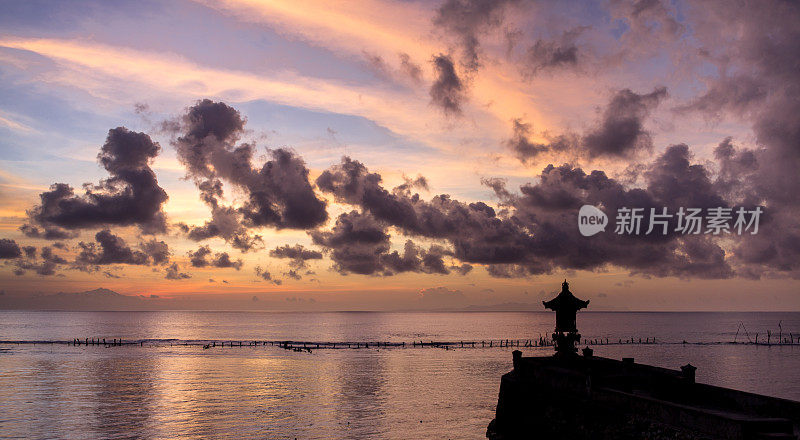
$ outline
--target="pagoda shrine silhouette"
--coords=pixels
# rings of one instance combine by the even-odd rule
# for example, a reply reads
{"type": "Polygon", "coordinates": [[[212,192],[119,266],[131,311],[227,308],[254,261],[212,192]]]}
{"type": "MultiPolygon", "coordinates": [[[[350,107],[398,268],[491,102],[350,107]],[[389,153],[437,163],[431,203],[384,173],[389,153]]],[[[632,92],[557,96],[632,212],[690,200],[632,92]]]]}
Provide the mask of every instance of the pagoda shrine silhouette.
{"type": "Polygon", "coordinates": [[[576,324],[576,315],[577,311],[588,306],[590,300],[582,300],[574,296],[569,289],[569,284],[566,279],[562,284],[562,290],[556,297],[549,301],[543,301],[544,308],[556,311],[556,324],[554,332],[552,336],[553,338],[556,354],[562,356],[573,355],[577,353],[576,343],[580,341],[581,336],[578,332],[576,324]]]}
{"type": "MultiPolygon", "coordinates": [[[[595,355],[589,344],[579,354],[576,345],[581,339],[576,323],[576,311],[588,307],[589,301],[574,297],[565,278],[560,294],[549,301],[543,301],[544,307],[556,312],[556,324],[552,336],[556,353],[552,355],[523,357],[521,350],[512,351],[513,369],[502,376],[494,419],[487,425],[486,436],[489,440],[531,439],[576,440],[636,440],[645,439],[727,440],[800,439],[800,402],[757,394],[696,382],[696,367],[689,364],[673,369],[633,362],[634,357],[624,357],[620,360],[595,355]]],[[[528,346],[533,355],[540,351],[528,346]]]]}

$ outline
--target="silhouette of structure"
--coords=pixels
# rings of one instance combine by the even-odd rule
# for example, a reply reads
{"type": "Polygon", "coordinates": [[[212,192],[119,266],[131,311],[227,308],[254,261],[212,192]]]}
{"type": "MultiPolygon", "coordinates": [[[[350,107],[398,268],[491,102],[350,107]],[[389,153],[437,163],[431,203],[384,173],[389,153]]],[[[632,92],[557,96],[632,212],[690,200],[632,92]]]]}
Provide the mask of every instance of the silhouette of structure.
{"type": "Polygon", "coordinates": [[[545,307],[556,311],[556,325],[553,337],[556,347],[555,356],[523,358],[520,350],[513,351],[513,370],[502,376],[495,417],[488,426],[486,436],[492,440],[525,439],[654,439],[720,440],[725,439],[797,439],[800,432],[800,402],[754,394],[695,382],[696,367],[689,364],[675,370],[635,363],[633,358],[623,358],[622,361],[595,356],[588,345],[579,356],[574,344],[580,339],[576,323],[576,312],[590,303],[573,296],[565,279],[558,297],[544,303],[545,307]]]}
{"type": "Polygon", "coordinates": [[[549,301],[543,301],[544,308],[556,311],[556,324],[553,336],[554,345],[557,355],[564,356],[575,355],[577,351],[576,344],[580,339],[581,335],[578,332],[576,322],[576,315],[577,311],[588,306],[589,302],[576,298],[569,289],[569,284],[566,279],[562,284],[562,290],[556,297],[549,301]]]}

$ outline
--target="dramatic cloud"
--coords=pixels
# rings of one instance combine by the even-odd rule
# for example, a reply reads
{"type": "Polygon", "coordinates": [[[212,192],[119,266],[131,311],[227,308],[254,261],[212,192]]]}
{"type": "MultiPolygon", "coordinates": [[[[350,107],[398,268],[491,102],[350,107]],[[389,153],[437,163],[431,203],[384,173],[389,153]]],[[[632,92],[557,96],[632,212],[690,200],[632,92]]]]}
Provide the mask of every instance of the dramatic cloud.
{"type": "Polygon", "coordinates": [[[41,248],[41,257],[36,259],[35,248],[31,247],[25,247],[25,258],[16,259],[13,263],[15,268],[13,273],[18,276],[25,275],[29,269],[38,275],[43,276],[50,276],[55,275],[60,266],[69,264],[64,258],[53,253],[52,249],[46,246],[41,248]]]}
{"type": "Polygon", "coordinates": [[[643,129],[643,121],[649,114],[667,95],[666,88],[661,87],[648,94],[637,94],[628,89],[619,90],[613,97],[603,113],[602,118],[598,126],[583,137],[583,146],[592,158],[600,156],[623,157],[628,157],[640,151],[648,151],[652,149],[652,142],[649,134],[643,129]]]}
{"type": "Polygon", "coordinates": [[[512,137],[505,141],[505,145],[514,152],[516,157],[523,163],[532,164],[541,154],[550,153],[568,152],[577,157],[596,158],[629,159],[642,152],[648,152],[654,149],[650,135],[644,128],[644,121],[650,113],[667,95],[666,88],[656,88],[653,92],[646,94],[637,94],[628,89],[619,90],[612,96],[596,126],[582,136],[571,133],[556,136],[546,135],[547,142],[543,143],[532,141],[533,131],[531,125],[518,118],[512,121],[512,137]]]}
{"type": "Polygon", "coordinates": [[[706,78],[708,86],[706,92],[676,110],[693,116],[698,112],[712,119],[724,117],[743,118],[751,123],[757,145],[756,149],[734,148],[730,140],[722,143],[715,151],[724,185],[719,188],[746,204],[762,203],[770,208],[765,225],[758,233],[737,241],[734,253],[736,262],[745,266],[750,276],[756,278],[765,272],[788,273],[795,278],[800,277],[800,224],[797,219],[800,208],[800,193],[791,189],[800,187],[800,79],[796,71],[800,60],[800,7],[797,3],[774,1],[729,8],[723,1],[692,8],[693,17],[703,26],[692,27],[706,61],[715,65],[717,72],[706,78]],[[735,34],[712,32],[713,27],[737,28],[735,34]]]}
{"type": "MultiPolygon", "coordinates": [[[[382,256],[382,263],[384,267],[384,274],[393,274],[405,272],[417,272],[431,274],[440,274],[445,275],[450,273],[449,267],[446,266],[443,257],[448,256],[452,256],[452,252],[449,251],[442,246],[434,245],[427,250],[420,248],[410,240],[407,240],[404,247],[404,251],[401,256],[396,250],[386,256],[382,256]]],[[[460,267],[458,272],[461,273],[460,267]]]]}
{"type": "Polygon", "coordinates": [[[19,246],[14,240],[8,239],[0,239],[0,259],[7,259],[20,257],[23,254],[19,246]]]}
{"type": "Polygon", "coordinates": [[[578,56],[579,50],[575,43],[575,39],[586,29],[583,26],[578,28],[564,32],[558,41],[538,39],[533,45],[529,47],[525,55],[522,70],[525,75],[532,78],[542,72],[555,71],[568,68],[574,68],[579,64],[578,56]]]}
{"type": "Polygon", "coordinates": [[[325,202],[317,198],[308,180],[308,171],[302,159],[287,149],[268,150],[269,160],[259,168],[254,168],[253,159],[256,150],[254,145],[246,143],[237,144],[244,132],[245,121],[238,111],[221,102],[202,100],[189,109],[180,122],[181,135],[174,142],[180,161],[186,166],[188,176],[194,179],[201,192],[201,198],[212,208],[212,219],[200,227],[184,226],[191,238],[197,241],[216,236],[221,237],[239,249],[245,251],[251,249],[260,239],[249,234],[246,228],[271,226],[277,228],[306,229],[315,227],[325,222],[327,217],[325,202]],[[243,205],[236,209],[219,205],[223,192],[223,181],[245,192],[248,198],[243,205]]]}
{"type": "Polygon", "coordinates": [[[215,237],[219,237],[225,240],[233,247],[243,252],[247,252],[261,245],[262,239],[260,235],[250,233],[245,225],[241,224],[241,217],[239,212],[235,208],[229,207],[218,206],[215,199],[211,209],[212,218],[201,226],[190,226],[183,223],[177,225],[191,240],[200,241],[215,237]]]}
{"type": "Polygon", "coordinates": [[[439,54],[433,58],[435,74],[435,80],[431,86],[429,93],[433,104],[442,109],[447,116],[459,116],[462,112],[461,104],[465,99],[466,88],[464,84],[457,74],[451,57],[447,55],[439,54]]]}
{"type": "Polygon", "coordinates": [[[308,249],[301,245],[298,244],[293,246],[287,245],[277,247],[269,252],[269,255],[274,258],[290,259],[290,266],[296,269],[302,269],[307,267],[307,260],[321,259],[323,256],[321,252],[308,249]]]}
{"type": "MultiPolygon", "coordinates": [[[[427,269],[417,269],[413,243],[407,247],[405,254],[389,253],[389,236],[385,229],[391,225],[406,235],[445,240],[454,251],[427,252],[435,259],[447,254],[464,263],[486,264],[491,275],[501,277],[523,276],[548,273],[558,268],[596,270],[610,264],[648,275],[717,278],[731,276],[733,272],[718,244],[707,236],[686,236],[673,233],[633,236],[615,234],[611,231],[591,239],[581,236],[576,227],[578,210],[584,203],[600,206],[611,213],[624,206],[645,208],[644,226],[649,220],[649,209],[667,207],[673,214],[681,205],[703,208],[729,206],[718,193],[710,173],[702,165],[692,164],[689,150],[684,144],[671,147],[644,172],[643,177],[649,184],[646,189],[630,188],[598,171],[587,174],[578,168],[565,165],[560,167],[548,166],[541,172],[538,183],[521,186],[519,194],[512,194],[500,180],[489,181],[506,210],[502,216],[482,202],[468,204],[440,195],[427,202],[408,191],[387,191],[380,184],[381,176],[370,172],[360,163],[348,158],[321,174],[317,182],[319,188],[332,194],[338,202],[361,207],[366,213],[353,212],[340,216],[332,231],[312,233],[315,243],[332,249],[332,258],[340,271],[368,274],[390,271],[414,270],[436,272],[431,264],[427,269]]],[[[673,232],[676,225],[674,218],[669,229],[673,232]]]]}
{"type": "MultiPolygon", "coordinates": [[[[321,190],[332,193],[338,202],[361,206],[379,221],[398,228],[405,234],[449,240],[453,246],[455,257],[465,262],[480,263],[498,262],[498,259],[516,259],[522,250],[514,250],[512,243],[525,241],[527,234],[512,223],[496,217],[494,209],[481,202],[466,204],[453,200],[447,195],[437,195],[429,202],[421,200],[419,196],[406,191],[389,192],[380,185],[381,176],[370,172],[361,163],[345,157],[340,165],[332,167],[321,174],[316,183],[321,190]]],[[[374,229],[382,231],[382,225],[377,224],[374,229]]]]}
{"type": "Polygon", "coordinates": [[[87,265],[129,264],[132,265],[148,265],[150,260],[146,253],[136,250],[132,250],[125,242],[122,238],[113,234],[108,230],[103,230],[95,234],[95,240],[99,243],[99,247],[94,243],[88,243],[80,242],[79,245],[81,251],[76,259],[76,264],[87,265]]]}
{"type": "Polygon", "coordinates": [[[209,246],[201,246],[198,250],[189,253],[190,260],[192,267],[205,267],[209,265],[206,256],[212,253],[209,246]]]}
{"type": "Polygon", "coordinates": [[[574,136],[562,135],[551,139],[546,143],[539,143],[531,141],[530,138],[533,134],[531,125],[518,118],[512,121],[513,131],[513,136],[505,142],[506,146],[512,150],[520,161],[527,164],[543,153],[550,152],[556,152],[572,150],[573,151],[577,149],[578,141],[574,136]]]}
{"type": "Polygon", "coordinates": [[[139,244],[139,246],[142,251],[152,259],[153,264],[159,265],[169,263],[170,253],[169,246],[163,241],[159,241],[155,239],[150,240],[139,244]]]}
{"type": "Polygon", "coordinates": [[[452,35],[458,40],[462,54],[462,63],[467,70],[477,70],[480,66],[480,36],[502,25],[506,7],[510,5],[520,3],[520,0],[446,0],[438,9],[433,21],[435,26],[442,29],[448,35],[452,35]]]}
{"type": "Polygon", "coordinates": [[[243,264],[241,259],[235,260],[237,261],[232,261],[227,253],[223,252],[216,254],[214,258],[211,262],[211,266],[219,268],[233,268],[236,270],[240,270],[243,264]]]}
{"type": "Polygon", "coordinates": [[[32,246],[23,246],[22,249],[25,255],[25,258],[32,259],[36,258],[37,251],[36,247],[32,246]]]}
{"type": "MultiPolygon", "coordinates": [[[[316,37],[321,44],[365,55],[371,69],[399,84],[348,83],[335,102],[370,103],[390,89],[398,124],[378,124],[422,148],[471,142],[469,148],[492,147],[486,139],[497,139],[496,127],[514,115],[531,115],[537,126],[514,118],[502,145],[523,163],[536,169],[529,183],[513,189],[502,178],[482,180],[495,194],[493,201],[459,201],[447,194],[431,194],[425,177],[408,178],[396,188],[384,187],[382,176],[349,157],[323,171],[312,185],[305,160],[289,148],[261,150],[250,140],[245,117],[229,105],[205,99],[195,103],[178,119],[164,124],[180,161],[209,211],[208,219],[177,226],[189,239],[198,242],[218,237],[242,252],[264,247],[263,229],[307,230],[317,250],[289,244],[269,250],[270,257],[287,260],[272,272],[288,280],[306,276],[309,261],[328,257],[340,273],[385,276],[404,273],[467,274],[480,264],[494,277],[520,277],[566,270],[605,270],[612,266],[641,275],[698,278],[800,276],[800,130],[800,7],[796,2],[772,1],[731,5],[720,1],[677,3],[655,0],[605,2],[586,15],[569,6],[535,5],[527,15],[505,18],[522,0],[444,0],[435,6],[410,9],[434,14],[435,32],[445,38],[443,48],[429,42],[412,47],[406,43],[423,39],[418,26],[373,35],[375,29],[357,33],[367,44],[336,35],[336,25],[316,37]],[[578,208],[593,204],[613,217],[620,207],[643,208],[642,229],[647,229],[651,209],[764,207],[758,235],[724,236],[677,234],[675,217],[667,221],[665,234],[618,235],[611,225],[604,233],[584,238],[576,228],[578,208]],[[424,73],[417,63],[428,58],[432,64],[429,113],[476,116],[463,123],[464,131],[431,135],[430,114],[413,114],[424,73]],[[671,98],[680,101],[671,116],[695,131],[671,130],[650,134],[650,118],[668,98],[664,83],[670,86],[671,98]],[[569,114],[599,90],[614,90],[594,121],[573,121],[569,114]],[[547,121],[589,127],[583,132],[549,135],[547,121]],[[653,145],[656,134],[677,143],[683,135],[697,144],[653,145]],[[336,222],[328,218],[327,201],[316,190],[338,202],[336,222]],[[570,69],[593,72],[576,83],[562,75],[570,69]],[[516,39],[503,59],[502,32],[516,39]],[[697,130],[697,119],[713,125],[713,130],[697,130]],[[468,88],[474,87],[475,101],[468,109],[468,88]],[[612,162],[607,171],[590,168],[612,162]],[[713,132],[723,132],[716,141],[707,138],[713,132]],[[719,142],[711,158],[709,144],[719,142]]],[[[169,280],[189,278],[170,258],[170,246],[151,237],[128,239],[132,247],[108,229],[136,226],[145,234],[165,232],[167,197],[150,166],[161,147],[146,135],[121,127],[110,130],[97,158],[109,176],[77,188],[57,182],[42,194],[19,230],[27,238],[57,240],[72,239],[92,228],[96,242],[79,244],[77,259],[68,263],[50,247],[21,246],[11,239],[0,239],[0,259],[17,274],[54,275],[60,268],[97,271],[102,264],[158,264],[169,280]]],[[[242,261],[198,243],[189,255],[192,266],[242,269],[242,261]]],[[[332,109],[311,97],[292,104],[293,88],[288,87],[270,94],[272,101],[313,110],[332,109]]],[[[469,168],[463,158],[432,150],[414,159],[447,158],[445,175],[469,168]]],[[[23,47],[57,58],[58,41],[30,40],[23,47]]],[[[471,167],[478,173],[504,172],[505,162],[471,167]]],[[[87,54],[111,52],[94,46],[75,46],[87,54]]],[[[255,267],[259,278],[279,284],[268,271],[255,267]]],[[[137,114],[149,113],[146,105],[136,104],[137,114]]],[[[92,88],[76,79],[71,86],[92,88]]],[[[434,298],[454,293],[431,291],[434,298]]],[[[334,109],[352,115],[352,108],[334,109]]]]}
{"type": "Polygon", "coordinates": [[[505,204],[513,208],[513,217],[526,227],[532,235],[523,263],[492,268],[490,272],[496,276],[514,276],[547,272],[556,267],[593,270],[609,264],[627,268],[633,272],[659,276],[722,278],[732,276],[733,272],[720,245],[707,235],[685,235],[674,233],[678,220],[674,217],[669,219],[667,234],[644,235],[651,207],[658,210],[665,208],[673,215],[680,206],[703,208],[729,206],[715,191],[710,173],[701,165],[691,163],[691,156],[685,144],[671,147],[647,168],[643,175],[647,187],[627,189],[622,183],[609,178],[600,170],[587,175],[581,169],[565,165],[558,167],[549,166],[543,170],[538,184],[521,186],[521,195],[515,195],[499,190],[498,195],[505,204]],[[585,204],[600,206],[613,217],[619,207],[644,207],[641,235],[619,235],[610,230],[589,239],[579,235],[576,229],[578,208],[585,204]]]}
{"type": "Polygon", "coordinates": [[[388,276],[405,272],[412,272],[446,274],[450,272],[443,259],[446,255],[450,257],[453,253],[435,244],[425,251],[410,240],[405,243],[403,254],[396,251],[390,251],[390,236],[386,230],[387,224],[368,214],[352,211],[339,216],[332,230],[310,232],[314,243],[329,250],[336,270],[343,274],[349,273],[388,276]]]}
{"type": "Polygon", "coordinates": [[[389,236],[385,231],[385,226],[370,215],[362,214],[356,211],[340,214],[332,231],[322,232],[317,230],[310,233],[315,244],[332,249],[331,257],[335,264],[335,268],[341,273],[371,274],[383,270],[379,258],[388,252],[390,247],[389,236]]]}
{"type": "Polygon", "coordinates": [[[143,133],[132,132],[122,126],[109,131],[106,141],[98,155],[98,160],[111,176],[96,185],[84,185],[84,194],[76,195],[72,187],[63,183],[52,184],[50,191],[40,194],[41,203],[33,207],[28,213],[32,224],[25,225],[20,229],[28,236],[61,239],[73,236],[69,231],[105,225],[127,226],[138,225],[144,233],[157,233],[166,231],[165,215],[161,208],[168,198],[166,192],[160,187],[149,163],[160,152],[160,146],[143,133]]]}
{"type": "Polygon", "coordinates": [[[240,270],[243,264],[242,260],[232,261],[227,253],[223,252],[214,254],[212,259],[208,260],[206,257],[212,254],[209,246],[202,246],[193,252],[189,252],[190,262],[193,267],[206,267],[229,268],[240,270]]]}

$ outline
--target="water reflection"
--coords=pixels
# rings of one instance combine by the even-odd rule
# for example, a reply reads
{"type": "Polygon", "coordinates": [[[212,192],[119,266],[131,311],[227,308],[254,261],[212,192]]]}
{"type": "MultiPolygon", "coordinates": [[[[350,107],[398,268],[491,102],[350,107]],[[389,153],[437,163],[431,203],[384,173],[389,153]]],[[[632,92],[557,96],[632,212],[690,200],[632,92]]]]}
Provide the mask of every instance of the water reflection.
{"type": "Polygon", "coordinates": [[[385,365],[385,353],[370,352],[365,351],[357,353],[337,356],[339,360],[334,376],[325,379],[338,388],[335,402],[334,417],[344,423],[342,434],[342,438],[355,439],[365,438],[370,432],[377,436],[388,431],[388,427],[384,425],[385,417],[384,405],[388,397],[384,389],[387,381],[385,365]]]}
{"type": "MultiPolygon", "coordinates": [[[[496,402],[500,376],[511,368],[511,348],[445,350],[430,348],[288,351],[269,346],[202,349],[196,346],[121,347],[5,344],[0,357],[0,430],[5,437],[38,438],[374,438],[482,438],[496,402]]],[[[233,340],[305,339],[310,340],[470,340],[535,337],[552,330],[552,315],[531,313],[467,313],[463,314],[341,313],[304,314],[163,312],[136,314],[85,313],[0,313],[0,333],[6,339],[25,339],[26,335],[47,335],[68,340],[74,333],[110,338],[171,337],[190,339],[214,338],[233,340]]],[[[800,398],[800,382],[792,381],[790,372],[796,370],[800,346],[676,345],[595,346],[595,354],[616,358],[634,356],[637,361],[674,368],[689,362],[698,367],[698,381],[794,399],[800,398]]],[[[738,321],[745,320],[748,329],[761,329],[777,324],[778,315],[677,314],[585,314],[580,316],[583,333],[592,338],[607,334],[618,337],[653,336],[675,339],[715,340],[732,337],[738,321]]],[[[781,315],[784,330],[800,334],[800,314],[781,315]]],[[[522,348],[525,355],[550,355],[553,349],[522,348]]]]}
{"type": "MultiPolygon", "coordinates": [[[[90,402],[94,404],[94,416],[91,420],[91,430],[105,438],[111,438],[124,433],[133,438],[146,438],[151,436],[154,400],[158,397],[154,386],[158,368],[152,358],[118,350],[112,353],[98,353],[96,358],[88,362],[83,374],[87,374],[89,388],[94,394],[90,402]]],[[[73,416],[84,417],[82,413],[73,416]]],[[[102,347],[94,350],[104,350],[102,347]]]]}

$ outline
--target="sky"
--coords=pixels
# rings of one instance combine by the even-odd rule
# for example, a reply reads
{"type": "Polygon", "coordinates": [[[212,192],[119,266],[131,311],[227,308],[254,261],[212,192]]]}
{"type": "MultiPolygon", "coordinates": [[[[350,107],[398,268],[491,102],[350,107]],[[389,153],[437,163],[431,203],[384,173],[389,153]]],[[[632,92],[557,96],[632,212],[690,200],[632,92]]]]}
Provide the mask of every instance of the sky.
{"type": "Polygon", "coordinates": [[[459,308],[537,309],[569,278],[572,291],[596,310],[800,310],[800,6],[794,2],[662,1],[655,0],[579,2],[488,0],[316,2],[312,1],[161,1],[1,2],[0,31],[0,308],[45,307],[50,295],[104,288],[138,298],[144,308],[182,307],[295,310],[389,310],[459,308]],[[591,235],[579,227],[581,207],[590,204],[605,216],[605,227],[591,235]],[[702,223],[687,229],[689,211],[702,223]],[[630,227],[639,212],[641,230],[630,227]]]}

